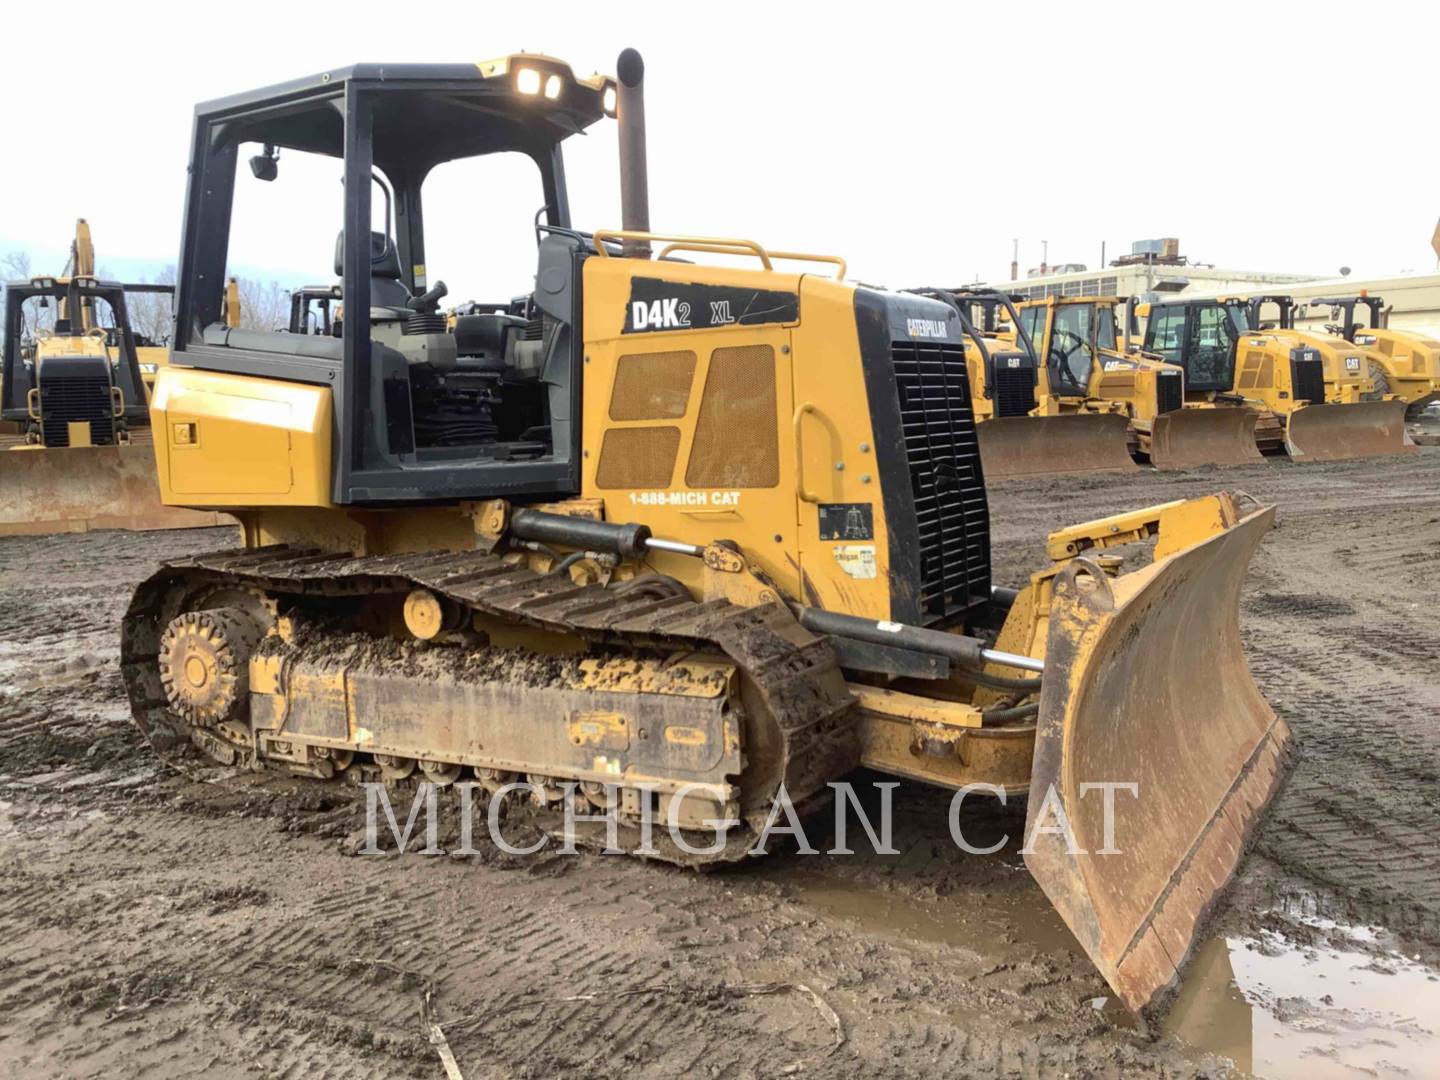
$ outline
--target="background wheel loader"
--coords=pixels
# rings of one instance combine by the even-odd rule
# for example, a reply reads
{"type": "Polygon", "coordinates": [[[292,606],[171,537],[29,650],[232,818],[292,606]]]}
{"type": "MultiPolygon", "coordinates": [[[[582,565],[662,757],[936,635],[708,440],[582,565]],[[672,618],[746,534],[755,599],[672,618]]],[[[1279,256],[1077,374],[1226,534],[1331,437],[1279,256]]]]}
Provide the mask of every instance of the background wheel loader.
{"type": "Polygon", "coordinates": [[[1363,351],[1327,334],[1294,330],[1290,297],[1251,297],[1221,297],[1160,302],[1141,306],[1146,318],[1143,352],[1184,367],[1188,397],[1197,401],[1259,409],[1254,436],[1262,452],[1284,452],[1297,461],[1337,460],[1415,451],[1405,434],[1403,402],[1363,400],[1370,387],[1363,351]],[[1266,303],[1278,305],[1278,325],[1262,326],[1259,318],[1266,303]]]}
{"type": "MultiPolygon", "coordinates": [[[[940,785],[1028,795],[1034,825],[1069,819],[1075,844],[1038,829],[1026,863],[1123,1001],[1139,1009],[1175,980],[1201,917],[1222,890],[1281,775],[1289,733],[1258,692],[1240,650],[1237,601],[1248,563],[1274,513],[1224,494],[1144,509],[1053,534],[1047,563],[1017,590],[991,582],[989,515],[959,318],[947,303],[843,282],[837,258],[771,251],[752,240],[655,235],[647,223],[641,58],[627,49],[614,78],[577,78],[561,60],[525,54],[477,64],[358,65],[201,105],[195,114],[174,351],[153,396],[159,481],[166,504],[234,512],[245,546],[167,563],[136,591],[123,625],[122,666],[137,725],[165,758],[342,780],[477,782],[494,791],[525,779],[539,819],[554,822],[569,799],[617,809],[624,848],[687,864],[744,857],[781,789],[803,812],[857,764],[940,785]],[[345,178],[337,265],[349,317],[338,339],[225,327],[225,266],[239,157],[265,144],[340,159],[345,178]],[[421,203],[432,168],[518,146],[536,163],[534,201],[545,205],[536,254],[512,271],[535,284],[519,303],[449,319],[437,310],[446,285],[423,278],[426,244],[458,224],[421,203]],[[562,178],[565,139],[618,112],[624,229],[586,233],[572,223],[562,178]],[[648,820],[696,830],[699,848],[717,819],[732,826],[706,854],[682,850],[648,820]],[[403,213],[373,229],[372,175],[387,177],[403,213]],[[1095,784],[1135,782],[1136,798],[1117,800],[1112,844],[1095,784]],[[1110,547],[1153,539],[1150,561],[1124,574],[1110,547]],[[750,266],[706,264],[712,254],[748,259],[750,266]]],[[[482,208],[531,221],[532,202],[482,208]]]]}
{"type": "Polygon", "coordinates": [[[1306,300],[1305,305],[1330,306],[1338,323],[1326,324],[1327,331],[1364,350],[1372,388],[1362,395],[1365,400],[1380,401],[1393,397],[1405,402],[1407,420],[1420,421],[1430,403],[1440,401],[1440,340],[1413,330],[1397,330],[1388,328],[1382,297],[1361,295],[1306,300]],[[1369,325],[1360,323],[1354,316],[1361,305],[1368,310],[1369,325]]]}
{"type": "Polygon", "coordinates": [[[2,437],[0,459],[0,534],[33,534],[101,528],[154,529],[220,524],[219,514],[164,507],[160,502],[148,429],[149,415],[139,349],[128,322],[124,285],[87,276],[41,277],[6,284],[4,369],[0,369],[0,413],[16,432],[2,437]],[[42,325],[39,316],[50,309],[57,313],[52,325],[42,325]]]}

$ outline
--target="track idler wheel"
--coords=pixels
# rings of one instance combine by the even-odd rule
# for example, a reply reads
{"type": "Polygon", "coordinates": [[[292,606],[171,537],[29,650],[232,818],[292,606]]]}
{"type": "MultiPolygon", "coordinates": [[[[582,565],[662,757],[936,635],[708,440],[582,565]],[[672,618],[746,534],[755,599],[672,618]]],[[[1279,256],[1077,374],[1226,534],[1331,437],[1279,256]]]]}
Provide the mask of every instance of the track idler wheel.
{"type": "Polygon", "coordinates": [[[249,660],[253,649],[265,634],[265,626],[250,612],[236,606],[184,612],[172,619],[161,637],[158,660],[160,678],[170,709],[194,727],[209,728],[226,721],[247,721],[249,660]]]}

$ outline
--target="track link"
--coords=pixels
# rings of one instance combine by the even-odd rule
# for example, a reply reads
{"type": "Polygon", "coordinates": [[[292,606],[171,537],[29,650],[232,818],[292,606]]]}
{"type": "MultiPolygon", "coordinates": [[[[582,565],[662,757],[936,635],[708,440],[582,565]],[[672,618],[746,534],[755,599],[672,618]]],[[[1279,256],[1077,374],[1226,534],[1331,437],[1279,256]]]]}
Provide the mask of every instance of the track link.
{"type": "MultiPolygon", "coordinates": [[[[419,586],[477,613],[520,625],[577,637],[595,645],[618,646],[660,658],[684,651],[718,654],[736,665],[752,691],[745,699],[748,709],[762,709],[765,738],[746,753],[772,755],[773,767],[758,772],[783,784],[796,805],[824,796],[827,782],[848,772],[859,760],[852,699],[830,645],[801,628],[781,603],[746,609],[724,600],[701,602],[682,596],[657,597],[647,592],[616,593],[597,585],[575,585],[567,575],[544,574],[484,552],[433,553],[357,557],[281,546],[214,552],[168,563],[137,588],[122,625],[121,664],[135,722],[162,758],[184,769],[197,747],[238,767],[266,768],[234,724],[209,726],[174,714],[169,705],[158,662],[162,639],[170,619],[215,595],[263,597],[266,602],[303,606],[306,600],[386,594],[403,595],[419,586]]],[[[752,830],[760,824],[751,814],[746,823],[752,830]]]]}

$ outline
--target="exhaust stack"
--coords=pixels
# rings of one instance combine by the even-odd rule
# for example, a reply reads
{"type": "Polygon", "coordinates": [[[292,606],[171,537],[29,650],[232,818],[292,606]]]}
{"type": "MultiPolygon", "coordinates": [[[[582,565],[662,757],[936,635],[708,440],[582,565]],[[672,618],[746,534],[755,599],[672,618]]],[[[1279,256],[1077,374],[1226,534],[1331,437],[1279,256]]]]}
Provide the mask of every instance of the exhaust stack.
{"type": "MultiPolygon", "coordinates": [[[[644,63],[639,51],[627,47],[618,57],[616,70],[618,83],[616,112],[619,129],[619,146],[622,228],[627,231],[650,232],[644,101],[643,94],[644,63]]],[[[647,242],[626,240],[622,246],[626,257],[650,258],[650,246],[647,242]]]]}

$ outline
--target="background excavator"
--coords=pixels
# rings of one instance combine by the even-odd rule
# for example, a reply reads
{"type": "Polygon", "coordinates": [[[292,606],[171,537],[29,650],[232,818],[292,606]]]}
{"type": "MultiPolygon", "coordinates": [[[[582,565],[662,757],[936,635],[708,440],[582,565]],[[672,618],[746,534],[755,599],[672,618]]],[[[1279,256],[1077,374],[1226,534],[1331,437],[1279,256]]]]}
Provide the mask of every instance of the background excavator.
{"type": "Polygon", "coordinates": [[[1440,340],[1415,330],[1388,328],[1383,297],[1365,295],[1307,299],[1305,305],[1329,306],[1338,323],[1326,324],[1326,330],[1364,351],[1372,389],[1363,395],[1366,400],[1383,400],[1393,397],[1405,402],[1407,419],[1417,419],[1429,403],[1440,401],[1440,340]],[[1356,314],[1361,305],[1368,311],[1368,324],[1357,321],[1356,314]]]}
{"type": "MultiPolygon", "coordinates": [[[[1174,982],[1201,919],[1227,881],[1282,774],[1288,735],[1247,671],[1237,628],[1240,585],[1275,511],[1223,493],[1088,522],[1050,536],[1047,561],[1015,589],[991,581],[989,513],[960,322],[950,304],[844,282],[841,259],[770,250],[752,240],[656,235],[648,226],[642,59],[627,49],[612,77],[577,78],[565,62],[530,53],[477,63],[357,65],[200,105],[195,113],[173,350],[152,400],[159,482],[166,504],[235,513],[245,546],[168,562],[137,590],[123,623],[122,666],[136,722],[158,753],[177,764],[277,770],[322,780],[475,781],[498,793],[525,781],[534,816],[556,828],[567,803],[613,807],[623,849],[688,865],[743,858],[782,791],[802,812],[824,804],[829,784],[859,765],[930,783],[1029,796],[1028,867],[1122,1000],[1138,1010],[1174,982]],[[337,338],[227,327],[224,280],[239,160],[249,145],[330,156],[343,164],[338,272],[347,316],[337,338]],[[425,176],[441,163],[519,148],[536,163],[537,252],[512,268],[532,291],[451,320],[438,309],[447,287],[424,278],[425,246],[481,209],[421,213],[425,176]],[[623,229],[586,233],[570,221],[562,143],[610,114],[619,119],[623,229]],[[386,177],[402,214],[372,218],[374,175],[386,177]],[[1153,539],[1128,573],[1113,549],[1153,539]],[[1136,783],[1135,796],[1108,800],[1091,784],[1136,783]],[[662,826],[695,832],[683,850],[662,826]]],[[[530,222],[534,205],[506,206],[482,207],[530,222]]],[[[263,161],[255,176],[285,184],[263,161]]]]}
{"type": "Polygon", "coordinates": [[[77,531],[99,528],[147,529],[193,527],[222,523],[221,515],[162,506],[155,480],[144,363],[158,371],[166,350],[138,341],[129,324],[126,293],[168,290],[168,286],[135,286],[96,279],[89,226],[80,218],[65,277],[39,276],[6,284],[3,367],[0,371],[0,414],[11,430],[0,441],[7,453],[0,453],[0,535],[77,531]],[[41,317],[54,310],[53,322],[41,317]]]}

